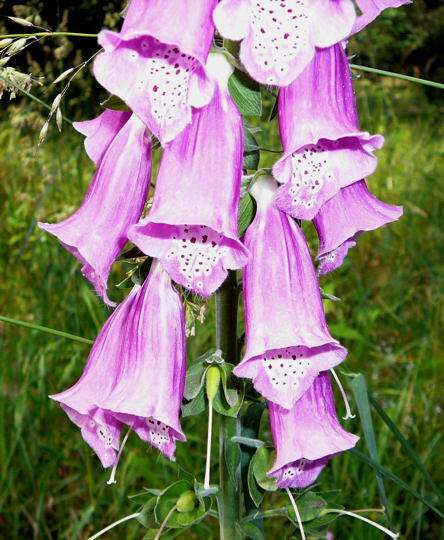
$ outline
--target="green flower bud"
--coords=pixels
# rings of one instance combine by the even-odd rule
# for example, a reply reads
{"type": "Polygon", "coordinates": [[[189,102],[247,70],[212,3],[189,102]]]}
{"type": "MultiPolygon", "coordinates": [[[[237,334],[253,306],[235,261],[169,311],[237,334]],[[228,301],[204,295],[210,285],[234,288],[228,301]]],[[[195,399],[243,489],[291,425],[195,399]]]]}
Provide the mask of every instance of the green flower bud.
{"type": "Polygon", "coordinates": [[[190,512],[195,509],[198,504],[198,500],[196,495],[193,491],[189,490],[181,494],[181,495],[177,501],[176,507],[178,512],[185,513],[190,512]]]}
{"type": "Polygon", "coordinates": [[[217,392],[219,387],[221,377],[219,367],[213,365],[208,368],[206,375],[206,394],[209,402],[211,405],[217,392]]]}

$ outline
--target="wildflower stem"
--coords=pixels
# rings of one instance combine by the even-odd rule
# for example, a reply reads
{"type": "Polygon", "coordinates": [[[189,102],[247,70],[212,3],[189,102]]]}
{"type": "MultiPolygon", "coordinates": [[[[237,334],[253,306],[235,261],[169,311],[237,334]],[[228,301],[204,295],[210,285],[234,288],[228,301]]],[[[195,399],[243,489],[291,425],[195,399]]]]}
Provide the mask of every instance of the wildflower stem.
{"type": "Polygon", "coordinates": [[[395,533],[375,522],[357,514],[353,512],[343,510],[333,509],[329,509],[324,512],[327,513],[337,513],[343,515],[347,515],[358,519],[367,523],[380,530],[389,536],[394,539],[398,538],[399,533],[395,533]]]}
{"type": "Polygon", "coordinates": [[[6,34],[0,35],[0,39],[9,38],[14,38],[35,37],[46,37],[63,36],[82,37],[97,38],[97,34],[93,34],[70,32],[52,32],[46,31],[48,32],[27,33],[13,34],[6,34]]]}
{"type": "Polygon", "coordinates": [[[159,540],[160,537],[162,533],[165,528],[168,521],[171,516],[177,508],[177,505],[174,505],[169,511],[166,516],[161,525],[155,537],[154,536],[154,540],[159,540]]]}
{"type": "Polygon", "coordinates": [[[124,447],[126,443],[130,433],[132,431],[132,427],[130,426],[121,443],[118,452],[115,463],[114,463],[109,480],[107,482],[108,485],[112,484],[116,484],[115,476],[118,464],[124,447]]]}
{"type": "Polygon", "coordinates": [[[14,319],[0,315],[0,321],[1,321],[17,325],[47,333],[62,337],[83,343],[92,344],[93,342],[92,340],[78,336],[65,332],[27,322],[14,319]]]}
{"type": "Polygon", "coordinates": [[[211,456],[212,434],[213,412],[213,408],[212,403],[209,403],[208,412],[208,424],[207,443],[207,447],[206,462],[204,484],[204,489],[210,489],[210,474],[211,456]]]}
{"type": "MultiPolygon", "coordinates": [[[[220,415],[219,440],[219,493],[217,499],[218,503],[220,530],[220,540],[236,540],[241,537],[236,526],[240,515],[239,471],[234,475],[230,475],[227,466],[227,449],[230,448],[232,436],[238,435],[238,419],[220,415]]],[[[223,356],[226,361],[237,364],[237,317],[238,295],[236,272],[230,271],[225,281],[215,294],[216,300],[216,347],[222,350],[223,356]]]]}
{"type": "Polygon", "coordinates": [[[350,68],[356,70],[372,73],[379,75],[395,78],[411,82],[430,86],[441,89],[444,89],[444,84],[439,82],[431,81],[402,74],[387,71],[369,67],[355,64],[350,64],[350,68]]]}
{"type": "Polygon", "coordinates": [[[136,518],[140,515],[140,511],[127,516],[109,525],[103,529],[87,539],[90,540],[94,540],[98,538],[105,533],[118,525],[126,521],[136,518]]]}
{"type": "Polygon", "coordinates": [[[291,492],[288,487],[287,489],[286,487],[286,491],[293,507],[301,534],[301,536],[302,540],[306,540],[305,532],[303,526],[300,514],[297,505],[291,492]]]}
{"type": "Polygon", "coordinates": [[[333,368],[330,369],[330,370],[338,386],[342,396],[346,410],[346,416],[342,418],[345,420],[347,419],[351,419],[356,417],[356,415],[352,414],[347,396],[338,376],[333,368]]]}

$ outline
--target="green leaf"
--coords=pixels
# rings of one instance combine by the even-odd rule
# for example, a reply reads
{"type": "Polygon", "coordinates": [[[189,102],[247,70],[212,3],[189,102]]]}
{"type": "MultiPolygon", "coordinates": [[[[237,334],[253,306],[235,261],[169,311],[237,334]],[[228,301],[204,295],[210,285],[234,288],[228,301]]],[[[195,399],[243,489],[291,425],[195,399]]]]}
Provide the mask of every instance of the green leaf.
{"type": "Polygon", "coordinates": [[[254,200],[252,196],[247,194],[241,198],[239,207],[238,230],[238,235],[240,238],[244,234],[248,227],[252,222],[255,216],[256,210],[256,205],[254,200]]]}
{"type": "Polygon", "coordinates": [[[257,170],[259,165],[260,157],[260,148],[254,136],[250,130],[244,126],[244,143],[243,164],[243,168],[249,170],[257,170]]]}
{"type": "Polygon", "coordinates": [[[252,540],[265,540],[265,536],[263,531],[258,527],[252,523],[246,522],[244,523],[238,524],[239,533],[240,532],[248,538],[252,540]]]}
{"type": "Polygon", "coordinates": [[[205,391],[202,386],[200,390],[196,397],[188,403],[182,404],[182,417],[188,417],[200,414],[205,410],[207,405],[205,397],[205,391]]]}
{"type": "Polygon", "coordinates": [[[101,106],[107,109],[109,109],[117,111],[131,111],[131,107],[130,109],[127,104],[120,98],[119,97],[114,95],[110,95],[106,100],[101,103],[101,106]]]}
{"type": "Polygon", "coordinates": [[[366,343],[368,340],[354,329],[347,326],[343,324],[330,324],[329,327],[332,334],[337,337],[342,338],[351,339],[359,341],[366,343]]]}
{"type": "Polygon", "coordinates": [[[348,451],[362,461],[372,467],[378,472],[390,479],[396,483],[436,513],[440,518],[444,519],[444,514],[438,509],[434,506],[432,502],[427,499],[420,493],[413,489],[400,478],[390,471],[382,466],[378,463],[355,448],[353,448],[348,451]]]}
{"type": "MultiPolygon", "coordinates": [[[[364,376],[360,374],[352,380],[351,385],[357,405],[366,444],[369,451],[370,455],[375,462],[378,462],[378,456],[375,436],[368,397],[368,393],[364,376]]],[[[383,507],[384,507],[386,516],[388,520],[389,526],[392,530],[393,526],[391,520],[386,493],[383,480],[381,474],[377,472],[376,475],[376,480],[383,507]]]]}
{"type": "MultiPolygon", "coordinates": [[[[321,512],[327,507],[327,503],[324,499],[313,492],[309,491],[297,499],[296,503],[301,517],[301,522],[310,521],[320,516],[321,512]]],[[[297,522],[293,507],[292,505],[288,505],[287,508],[289,518],[297,525],[297,522]]]]}
{"type": "Polygon", "coordinates": [[[247,74],[236,69],[228,81],[228,88],[232,98],[237,105],[242,115],[251,116],[261,116],[262,112],[262,102],[260,90],[260,86],[257,82],[252,80],[247,74]]]}
{"type": "Polygon", "coordinates": [[[159,525],[156,521],[154,510],[157,502],[157,497],[153,497],[145,503],[140,511],[139,515],[136,519],[146,528],[154,528],[159,525]]]}
{"type": "Polygon", "coordinates": [[[224,457],[226,466],[231,480],[235,486],[237,486],[240,471],[241,453],[239,446],[231,441],[231,437],[238,435],[240,432],[240,419],[228,417],[220,420],[226,436],[224,443],[224,457]]]}
{"type": "Polygon", "coordinates": [[[262,488],[258,485],[254,475],[251,460],[249,463],[247,483],[248,487],[248,491],[253,502],[259,508],[263,499],[265,492],[262,488]]]}
{"type": "Polygon", "coordinates": [[[254,439],[247,437],[240,436],[236,436],[231,439],[234,443],[240,444],[252,448],[259,448],[265,444],[265,442],[258,439],[254,439]]]}
{"type": "Polygon", "coordinates": [[[391,430],[402,446],[411,458],[425,479],[435,491],[439,498],[444,502],[444,496],[442,492],[436,484],[425,467],[420,459],[414,451],[409,442],[404,437],[389,416],[385,412],[377,401],[370,395],[369,396],[370,402],[376,411],[389,428],[391,430]]]}
{"type": "Polygon", "coordinates": [[[278,488],[276,478],[272,478],[266,475],[271,468],[275,460],[275,451],[264,445],[257,450],[251,461],[250,467],[251,467],[255,478],[259,486],[266,491],[276,491],[278,488]]]}

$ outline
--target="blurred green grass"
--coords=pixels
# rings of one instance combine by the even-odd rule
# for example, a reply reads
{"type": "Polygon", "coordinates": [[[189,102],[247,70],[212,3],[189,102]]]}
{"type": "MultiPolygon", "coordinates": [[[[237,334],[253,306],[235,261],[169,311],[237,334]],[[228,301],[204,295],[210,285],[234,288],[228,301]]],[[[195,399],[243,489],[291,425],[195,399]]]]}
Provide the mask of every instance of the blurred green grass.
{"type": "MultiPolygon", "coordinates": [[[[349,349],[349,357],[339,372],[364,373],[369,387],[424,462],[437,483],[444,481],[439,459],[442,454],[442,312],[444,289],[442,246],[443,192],[440,183],[443,172],[442,112],[426,100],[421,88],[402,83],[364,78],[356,83],[362,129],[385,134],[387,143],[379,153],[379,169],[368,181],[371,190],[386,202],[404,205],[405,215],[399,222],[362,236],[341,269],[322,278],[321,287],[343,300],[336,303],[327,301],[326,307],[333,332],[349,349]]],[[[107,477],[76,429],[48,395],[69,386],[80,376],[89,346],[0,322],[1,363],[0,382],[0,532],[4,538],[85,538],[110,523],[137,510],[137,504],[128,500],[128,495],[140,492],[143,486],[161,487],[175,478],[175,466],[132,436],[127,444],[118,471],[118,485],[106,486],[107,477]]],[[[44,147],[36,149],[37,133],[31,104],[25,103],[0,122],[0,214],[1,314],[93,338],[109,313],[79,273],[80,266],[52,237],[37,230],[36,220],[54,221],[67,216],[79,205],[94,169],[83,151],[82,138],[66,125],[61,137],[53,131],[44,147]]],[[[373,471],[350,455],[338,456],[320,477],[321,489],[342,489],[339,501],[349,509],[381,507],[373,471]]],[[[386,488],[395,523],[405,539],[444,538],[436,516],[394,484],[386,480],[386,488]]],[[[374,415],[380,462],[417,490],[428,494],[428,488],[391,433],[374,415]]],[[[178,445],[177,464],[203,478],[205,419],[194,417],[182,421],[189,443],[178,445]]],[[[330,527],[336,538],[379,540],[383,534],[347,517],[341,517],[330,527]]],[[[212,346],[212,309],[204,325],[196,327],[196,336],[189,340],[190,359],[212,346]]],[[[182,538],[218,538],[216,521],[209,517],[204,523],[178,535],[182,538]]],[[[107,538],[141,538],[144,530],[131,521],[109,533],[107,538]]],[[[266,124],[259,137],[261,145],[273,148],[280,146],[275,122],[266,124]]],[[[277,518],[266,522],[266,534],[284,538],[291,528],[277,518]]],[[[126,269],[118,262],[111,280],[117,284],[126,269]]],[[[270,166],[277,156],[263,153],[262,166],[270,166]]],[[[345,422],[346,428],[360,432],[358,419],[345,422]]],[[[313,240],[311,225],[303,225],[308,237],[313,240]]],[[[375,512],[369,516],[382,522],[384,518],[375,512]]],[[[338,412],[344,408],[338,398],[338,412]]],[[[359,449],[366,451],[363,440],[359,449]]]]}

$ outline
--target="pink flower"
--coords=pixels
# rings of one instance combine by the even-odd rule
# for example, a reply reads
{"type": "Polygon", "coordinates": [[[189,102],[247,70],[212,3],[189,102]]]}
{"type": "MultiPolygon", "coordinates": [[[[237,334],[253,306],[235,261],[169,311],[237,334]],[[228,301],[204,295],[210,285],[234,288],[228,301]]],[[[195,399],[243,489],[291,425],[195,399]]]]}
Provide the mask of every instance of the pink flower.
{"type": "Polygon", "coordinates": [[[94,120],[75,124],[77,129],[87,135],[85,146],[88,154],[98,165],[94,178],[79,209],[67,219],[55,224],[39,223],[39,227],[55,235],[64,247],[83,263],[82,272],[94,286],[97,293],[110,306],[116,305],[107,296],[107,282],[111,266],[127,242],[127,230],[139,219],[145,204],[151,176],[151,142],[150,135],[143,123],[133,114],[107,110],[94,120]]]}
{"type": "Polygon", "coordinates": [[[211,15],[217,0],[132,0],[130,4],[120,33],[103,30],[99,35],[99,43],[106,50],[95,59],[94,74],[99,83],[112,93],[120,97],[147,126],[163,145],[174,139],[192,120],[192,107],[201,107],[209,102],[212,92],[212,86],[206,75],[204,68],[213,38],[214,30],[211,15]]]}
{"type": "Polygon", "coordinates": [[[119,444],[119,435],[123,424],[128,424],[145,441],[156,447],[169,458],[173,459],[176,440],[186,440],[178,421],[183,392],[186,366],[184,313],[180,297],[159,262],[154,261],[149,275],[142,286],[137,285],[107,320],[93,345],[84,372],[76,384],[64,392],[50,397],[59,402],[72,421],[80,427],[84,439],[94,450],[105,468],[114,465],[119,444]]]}

